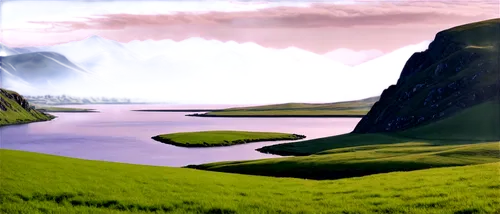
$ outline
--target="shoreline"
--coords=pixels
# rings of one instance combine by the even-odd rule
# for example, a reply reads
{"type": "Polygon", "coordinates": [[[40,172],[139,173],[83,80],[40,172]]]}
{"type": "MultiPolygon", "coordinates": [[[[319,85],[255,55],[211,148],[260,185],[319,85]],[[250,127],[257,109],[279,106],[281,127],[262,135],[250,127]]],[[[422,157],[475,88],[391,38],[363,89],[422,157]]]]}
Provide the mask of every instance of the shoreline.
{"type": "Polygon", "coordinates": [[[0,124],[0,128],[10,126],[23,125],[32,123],[45,122],[51,121],[57,118],[57,116],[51,115],[49,113],[50,117],[50,118],[45,120],[41,120],[27,121],[16,122],[14,123],[0,124]]]}
{"type": "Polygon", "coordinates": [[[215,109],[217,110],[211,109],[142,109],[138,110],[132,110],[130,111],[145,112],[207,112],[218,111],[221,109],[215,109]]]}
{"type": "Polygon", "coordinates": [[[95,110],[49,110],[37,109],[38,111],[46,113],[100,113],[99,111],[95,110]]]}
{"type": "Polygon", "coordinates": [[[212,117],[231,118],[361,118],[365,116],[366,115],[218,115],[198,114],[189,114],[184,116],[197,117],[212,117]]]}

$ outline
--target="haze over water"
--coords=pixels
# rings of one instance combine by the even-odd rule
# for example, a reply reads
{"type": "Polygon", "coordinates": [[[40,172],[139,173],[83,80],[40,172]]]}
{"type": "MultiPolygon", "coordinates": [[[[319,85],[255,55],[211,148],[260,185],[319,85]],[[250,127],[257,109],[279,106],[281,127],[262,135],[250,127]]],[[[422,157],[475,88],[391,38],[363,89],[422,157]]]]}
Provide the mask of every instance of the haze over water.
{"type": "Polygon", "coordinates": [[[288,142],[291,141],[267,142],[261,142],[225,147],[201,148],[183,148],[165,144],[152,140],[151,137],[160,134],[190,131],[230,130],[280,132],[302,134],[307,136],[306,140],[341,134],[350,132],[358,122],[359,118],[213,118],[187,117],[185,112],[143,112],[129,111],[136,109],[189,109],[225,108],[229,106],[185,106],[163,105],[85,105],[76,107],[97,109],[101,113],[53,113],[57,118],[52,121],[10,126],[0,128],[1,148],[29,151],[87,159],[164,166],[182,166],[212,162],[272,158],[280,156],[260,153],[254,150],[264,146],[288,142]]]}

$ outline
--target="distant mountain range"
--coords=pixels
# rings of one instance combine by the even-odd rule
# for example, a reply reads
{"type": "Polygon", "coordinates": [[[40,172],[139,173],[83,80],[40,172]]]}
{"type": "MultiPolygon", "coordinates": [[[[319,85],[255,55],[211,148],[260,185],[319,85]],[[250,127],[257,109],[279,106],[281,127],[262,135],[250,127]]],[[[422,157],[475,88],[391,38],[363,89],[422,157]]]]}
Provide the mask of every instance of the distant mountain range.
{"type": "Polygon", "coordinates": [[[75,65],[62,55],[54,52],[33,52],[0,57],[0,70],[2,71],[1,80],[2,87],[20,89],[21,92],[36,90],[46,90],[53,91],[62,90],[70,86],[75,82],[85,79],[88,74],[85,70],[75,65]]]}
{"type": "Polygon", "coordinates": [[[93,36],[83,41],[71,43],[57,46],[13,48],[0,43],[1,53],[1,79],[2,87],[17,91],[22,94],[29,95],[39,95],[68,93],[69,89],[83,88],[97,85],[102,86],[100,89],[104,89],[111,84],[109,81],[118,81],[123,77],[131,79],[138,78],[144,80],[143,76],[149,77],[160,74],[166,76],[173,68],[173,62],[164,56],[157,56],[147,60],[141,60],[142,57],[120,44],[116,42],[106,40],[98,36],[93,36]],[[110,78],[99,77],[99,71],[107,71],[114,77],[110,78]]]}

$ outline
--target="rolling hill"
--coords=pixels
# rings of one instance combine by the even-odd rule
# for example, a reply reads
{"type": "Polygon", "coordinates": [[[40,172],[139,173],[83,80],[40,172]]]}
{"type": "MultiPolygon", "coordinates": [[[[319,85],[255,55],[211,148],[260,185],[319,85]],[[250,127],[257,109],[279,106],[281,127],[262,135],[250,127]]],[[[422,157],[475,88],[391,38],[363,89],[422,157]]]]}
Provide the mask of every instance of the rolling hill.
{"type": "Polygon", "coordinates": [[[214,117],[343,117],[361,117],[367,113],[371,107],[380,97],[371,97],[369,98],[360,100],[332,103],[313,104],[311,103],[291,103],[270,105],[247,107],[230,108],[221,110],[212,111],[202,114],[194,114],[189,116],[214,117]]]}

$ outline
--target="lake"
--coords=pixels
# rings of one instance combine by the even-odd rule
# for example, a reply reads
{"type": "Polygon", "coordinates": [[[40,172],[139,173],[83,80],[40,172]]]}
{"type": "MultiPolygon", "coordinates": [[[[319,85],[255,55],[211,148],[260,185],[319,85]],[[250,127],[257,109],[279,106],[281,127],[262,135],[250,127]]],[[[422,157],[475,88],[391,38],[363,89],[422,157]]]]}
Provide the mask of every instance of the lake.
{"type": "Polygon", "coordinates": [[[140,164],[177,167],[192,164],[199,164],[213,162],[273,158],[281,156],[260,153],[254,150],[265,146],[293,141],[260,142],[224,147],[198,148],[184,148],[161,143],[150,139],[154,135],[178,132],[216,130],[233,130],[278,132],[302,134],[307,136],[306,140],[347,133],[353,130],[360,118],[225,118],[189,117],[183,112],[139,112],[130,110],[145,109],[213,109],[224,108],[233,106],[167,105],[78,105],[65,107],[87,108],[96,109],[100,113],[51,113],[58,117],[51,121],[9,126],[0,128],[0,148],[37,152],[86,159],[140,164]]]}

